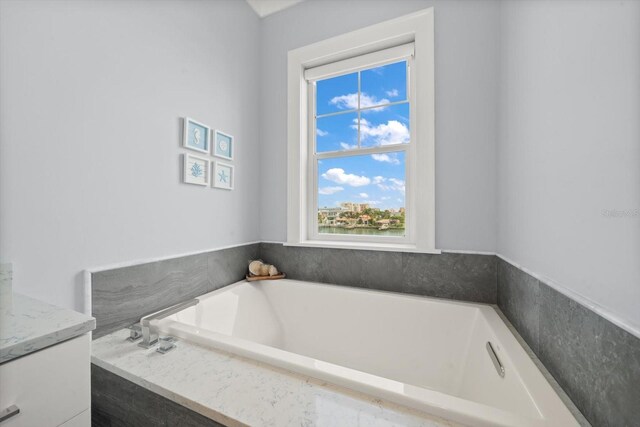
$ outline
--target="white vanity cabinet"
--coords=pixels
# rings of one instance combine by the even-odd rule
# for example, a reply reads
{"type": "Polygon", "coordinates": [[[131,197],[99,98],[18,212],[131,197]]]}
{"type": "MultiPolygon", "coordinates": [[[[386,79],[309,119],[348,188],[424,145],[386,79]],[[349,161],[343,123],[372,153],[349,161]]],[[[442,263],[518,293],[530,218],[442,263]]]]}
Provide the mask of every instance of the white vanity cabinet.
{"type": "Polygon", "coordinates": [[[19,413],[0,422],[0,427],[55,427],[59,426],[72,427],[90,427],[90,334],[86,333],[81,335],[9,361],[0,365],[0,412],[14,405],[19,409],[19,413]]]}

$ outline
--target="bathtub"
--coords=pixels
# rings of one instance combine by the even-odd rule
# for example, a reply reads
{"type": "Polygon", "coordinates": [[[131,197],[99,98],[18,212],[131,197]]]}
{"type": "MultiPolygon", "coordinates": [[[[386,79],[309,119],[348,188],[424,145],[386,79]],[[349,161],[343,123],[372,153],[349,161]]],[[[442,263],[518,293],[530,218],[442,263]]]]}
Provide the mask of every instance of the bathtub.
{"type": "Polygon", "coordinates": [[[385,292],[290,280],[240,282],[199,297],[198,304],[152,324],[165,334],[263,362],[471,426],[578,426],[575,419],[491,306],[385,292]]]}

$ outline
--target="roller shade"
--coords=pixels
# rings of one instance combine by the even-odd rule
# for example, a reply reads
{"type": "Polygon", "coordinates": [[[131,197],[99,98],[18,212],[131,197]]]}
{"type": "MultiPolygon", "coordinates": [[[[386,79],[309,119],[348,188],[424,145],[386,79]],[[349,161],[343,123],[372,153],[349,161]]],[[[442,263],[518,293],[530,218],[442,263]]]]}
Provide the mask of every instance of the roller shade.
{"type": "Polygon", "coordinates": [[[315,81],[328,78],[335,76],[358,71],[387,63],[397,62],[408,58],[414,55],[414,42],[366,54],[311,68],[305,70],[304,77],[307,81],[315,81]]]}

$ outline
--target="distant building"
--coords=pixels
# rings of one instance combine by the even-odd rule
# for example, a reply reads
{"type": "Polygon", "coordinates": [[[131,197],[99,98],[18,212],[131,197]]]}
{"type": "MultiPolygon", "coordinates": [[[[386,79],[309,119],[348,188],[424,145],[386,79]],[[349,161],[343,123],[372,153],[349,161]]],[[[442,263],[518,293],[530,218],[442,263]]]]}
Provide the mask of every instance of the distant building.
{"type": "MultiPolygon", "coordinates": [[[[329,226],[336,226],[348,224],[356,224],[371,225],[376,224],[379,226],[383,225],[387,226],[396,224],[400,222],[396,219],[382,219],[379,217],[381,210],[378,208],[371,207],[369,203],[342,202],[339,207],[323,207],[318,209],[318,221],[320,225],[329,226]],[[366,209],[369,214],[363,214],[366,209]],[[354,213],[359,215],[356,217],[353,216],[354,213]]],[[[391,209],[385,210],[395,215],[403,215],[405,211],[404,206],[398,209],[391,209]]]]}
{"type": "Polygon", "coordinates": [[[367,209],[371,206],[367,203],[342,202],[340,205],[341,207],[344,211],[360,213],[367,209]]]}

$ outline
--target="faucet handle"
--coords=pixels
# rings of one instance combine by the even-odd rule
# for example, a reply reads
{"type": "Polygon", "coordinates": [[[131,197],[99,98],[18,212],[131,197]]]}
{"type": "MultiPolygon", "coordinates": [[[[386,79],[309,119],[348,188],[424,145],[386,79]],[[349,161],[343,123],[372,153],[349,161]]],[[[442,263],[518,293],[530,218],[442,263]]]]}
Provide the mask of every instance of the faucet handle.
{"type": "Polygon", "coordinates": [[[176,348],[175,342],[176,344],[177,340],[173,337],[169,336],[165,337],[160,337],[158,340],[159,345],[156,351],[162,354],[164,354],[176,348]]]}
{"type": "Polygon", "coordinates": [[[130,335],[127,339],[127,341],[131,342],[135,342],[136,341],[142,337],[142,329],[140,324],[136,323],[127,327],[130,331],[130,335]]]}

